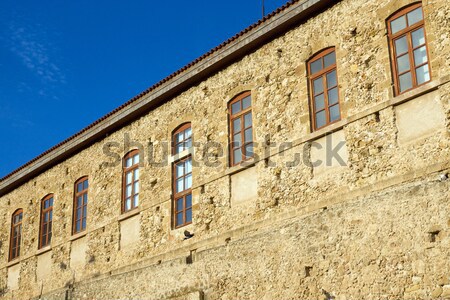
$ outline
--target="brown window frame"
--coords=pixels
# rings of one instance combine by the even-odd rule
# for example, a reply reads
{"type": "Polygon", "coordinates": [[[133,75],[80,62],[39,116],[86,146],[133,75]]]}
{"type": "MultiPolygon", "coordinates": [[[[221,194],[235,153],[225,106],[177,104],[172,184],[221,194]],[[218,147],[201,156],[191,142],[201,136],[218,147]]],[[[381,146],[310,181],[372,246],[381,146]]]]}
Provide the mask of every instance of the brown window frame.
{"type": "Polygon", "coordinates": [[[423,7],[421,2],[412,4],[402,8],[391,16],[386,20],[388,32],[388,37],[390,52],[392,74],[394,85],[394,92],[395,96],[402,94],[425,84],[432,80],[432,73],[430,61],[429,48],[427,40],[427,36],[425,26],[423,7]],[[411,25],[409,25],[409,21],[406,15],[417,8],[422,8],[422,20],[411,25]],[[415,66],[414,51],[426,46],[426,62],[415,66]],[[425,81],[422,83],[418,84],[416,70],[424,66],[428,64],[429,80],[425,81]],[[425,42],[416,47],[413,47],[412,42],[412,33],[417,31],[422,28],[423,30],[425,42]],[[411,81],[412,86],[406,90],[400,91],[400,76],[408,73],[409,71],[411,74],[411,81]],[[405,37],[406,35],[408,51],[397,55],[395,45],[395,41],[405,37]],[[406,27],[394,34],[392,34],[392,26],[391,22],[400,18],[405,17],[406,27]],[[398,58],[405,56],[408,55],[409,69],[400,73],[397,66],[398,58]]]}
{"type": "Polygon", "coordinates": [[[138,148],[129,152],[123,157],[122,188],[122,197],[121,212],[124,213],[131,211],[138,208],[139,204],[136,205],[135,196],[137,196],[137,202],[139,202],[140,180],[140,172],[139,168],[141,160],[141,156],[138,148]],[[132,166],[126,167],[127,159],[131,158],[133,161],[133,158],[136,154],[139,155],[139,161],[135,164],[132,160],[132,166]],[[126,196],[126,190],[128,185],[131,185],[131,193],[129,197],[126,196]],[[127,185],[126,178],[128,173],[131,173],[131,183],[127,185]],[[130,199],[130,208],[126,210],[126,205],[127,199],[130,199]],[[139,192],[135,192],[135,186],[136,182],[138,185],[139,192]],[[138,179],[135,178],[135,170],[138,170],[138,179]]]}
{"type": "Polygon", "coordinates": [[[87,222],[87,210],[88,200],[89,180],[88,176],[83,176],[75,182],[74,187],[73,211],[72,234],[76,234],[82,232],[86,230],[87,222]],[[78,222],[80,224],[80,228],[81,229],[77,230],[77,226],[78,222]],[[78,205],[79,197],[81,200],[81,205],[78,205]],[[81,183],[81,190],[79,190],[79,186],[81,183]],[[80,214],[77,212],[80,211],[80,214]]]}
{"type": "Polygon", "coordinates": [[[19,208],[12,214],[11,221],[10,243],[9,252],[9,261],[11,261],[20,257],[20,253],[22,236],[23,213],[23,209],[19,208]],[[14,235],[16,227],[18,227],[18,233],[15,237],[14,235]],[[19,221],[15,222],[16,217],[19,217],[19,221]]]}
{"type": "Polygon", "coordinates": [[[40,220],[39,241],[39,249],[49,246],[51,244],[52,234],[53,207],[54,201],[54,194],[50,194],[46,196],[41,200],[40,220]],[[44,219],[47,213],[48,215],[48,219],[46,222],[44,219]],[[45,207],[47,201],[49,201],[49,206],[45,207]]]}
{"type": "Polygon", "coordinates": [[[175,155],[180,153],[192,147],[192,129],[191,122],[187,122],[179,126],[172,134],[172,155],[175,155]],[[181,133],[183,133],[183,138],[180,142],[176,140],[177,136],[181,133]],[[187,137],[186,137],[185,133],[187,129],[191,128],[191,135],[187,137]],[[176,151],[178,150],[178,146],[183,144],[185,149],[182,151],[176,151]]]}
{"type": "Polygon", "coordinates": [[[173,213],[173,228],[179,228],[183,227],[192,223],[193,216],[192,209],[192,200],[193,202],[192,193],[192,157],[193,156],[189,155],[173,163],[172,170],[172,179],[173,183],[172,187],[173,193],[172,209],[173,213]],[[186,182],[185,178],[189,175],[191,175],[191,185],[189,188],[185,189],[180,192],[177,192],[177,180],[183,177],[183,185],[185,188],[186,182]],[[181,164],[185,164],[189,159],[191,162],[191,168],[190,172],[186,173],[183,165],[183,175],[178,177],[176,171],[177,165],[181,164]],[[182,199],[182,209],[180,210],[177,209],[177,201],[182,199]],[[179,225],[177,222],[177,215],[181,213],[182,215],[182,221],[179,225]],[[187,216],[189,209],[191,213],[191,221],[186,221],[187,216]],[[190,206],[187,205],[190,198],[190,206]]]}
{"type": "Polygon", "coordinates": [[[251,91],[246,91],[239,94],[232,99],[228,104],[229,133],[229,163],[231,167],[238,165],[253,158],[254,158],[254,131],[252,105],[252,96],[251,91]],[[240,109],[237,113],[233,113],[232,109],[234,104],[238,102],[240,102],[240,109]],[[245,126],[245,116],[249,114],[251,115],[251,122],[250,126],[245,126]],[[235,131],[233,124],[236,119],[240,119],[239,131],[235,131]],[[250,105],[244,109],[243,105],[243,100],[248,97],[250,97],[250,105]],[[251,128],[251,140],[247,141],[245,139],[245,132],[251,128]],[[240,149],[241,156],[241,160],[236,161],[234,151],[240,149]],[[240,134],[240,145],[236,145],[234,141],[234,136],[240,134]],[[246,146],[252,144],[252,152],[249,151],[250,155],[247,155],[246,146]]]}
{"type": "Polygon", "coordinates": [[[335,47],[331,47],[322,50],[310,58],[307,63],[307,67],[309,91],[311,123],[312,132],[339,121],[342,119],[342,115],[339,86],[339,79],[336,60],[337,62],[335,47]],[[336,84],[331,87],[327,87],[327,75],[334,71],[336,74],[336,84]],[[324,57],[334,52],[335,58],[335,62],[327,67],[324,67],[324,57]],[[320,126],[316,126],[316,114],[325,111],[325,124],[320,126]],[[331,117],[330,107],[339,106],[339,118],[330,122],[331,117]],[[313,74],[312,75],[311,65],[318,60],[322,60],[322,69],[313,74]],[[322,95],[323,93],[324,109],[316,109],[315,101],[315,97],[322,95]],[[314,87],[314,81],[322,77],[322,92],[315,94],[314,87]],[[336,88],[337,90],[337,102],[330,104],[329,99],[329,92],[336,88]]]}

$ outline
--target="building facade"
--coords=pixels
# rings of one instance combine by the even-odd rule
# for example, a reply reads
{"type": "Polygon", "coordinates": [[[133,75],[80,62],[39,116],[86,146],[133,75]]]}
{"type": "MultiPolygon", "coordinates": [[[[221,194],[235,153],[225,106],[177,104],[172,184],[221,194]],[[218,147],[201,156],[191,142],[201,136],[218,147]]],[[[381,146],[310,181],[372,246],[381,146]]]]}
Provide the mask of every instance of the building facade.
{"type": "Polygon", "coordinates": [[[289,3],[76,134],[0,180],[0,299],[433,299],[450,299],[450,179],[450,2],[443,0],[304,0],[289,3]]]}

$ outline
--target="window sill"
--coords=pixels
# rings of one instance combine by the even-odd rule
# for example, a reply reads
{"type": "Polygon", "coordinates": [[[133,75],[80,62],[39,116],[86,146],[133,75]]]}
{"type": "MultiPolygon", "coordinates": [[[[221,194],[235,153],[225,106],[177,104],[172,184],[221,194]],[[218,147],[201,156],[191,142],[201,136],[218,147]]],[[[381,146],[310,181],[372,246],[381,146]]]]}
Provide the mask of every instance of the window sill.
{"type": "Polygon", "coordinates": [[[20,263],[21,262],[21,258],[19,257],[18,257],[14,259],[13,260],[8,262],[6,265],[7,268],[8,266],[8,268],[16,265],[20,263]]]}
{"type": "Polygon", "coordinates": [[[40,255],[50,251],[52,250],[52,248],[50,244],[49,246],[47,246],[38,250],[36,253],[36,255],[40,255]]]}
{"type": "Polygon", "coordinates": [[[132,210],[122,214],[118,217],[118,220],[119,222],[125,220],[141,213],[141,207],[140,209],[139,207],[132,210]]]}
{"type": "Polygon", "coordinates": [[[72,241],[85,237],[87,235],[87,231],[85,229],[84,231],[74,234],[68,239],[71,241],[72,241]]]}

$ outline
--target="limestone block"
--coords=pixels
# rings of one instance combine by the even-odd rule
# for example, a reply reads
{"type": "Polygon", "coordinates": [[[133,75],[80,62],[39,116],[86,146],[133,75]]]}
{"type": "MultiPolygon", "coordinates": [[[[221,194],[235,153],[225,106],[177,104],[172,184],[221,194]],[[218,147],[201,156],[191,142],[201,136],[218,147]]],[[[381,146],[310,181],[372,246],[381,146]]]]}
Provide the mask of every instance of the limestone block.
{"type": "Polygon", "coordinates": [[[345,135],[343,130],[341,130],[328,135],[323,137],[316,140],[312,143],[311,148],[310,158],[313,165],[314,175],[318,175],[322,173],[334,170],[339,170],[347,166],[348,158],[348,153],[346,145],[345,135]]]}
{"type": "Polygon", "coordinates": [[[86,253],[87,247],[86,238],[84,237],[79,239],[72,241],[71,245],[70,258],[70,267],[75,270],[78,270],[84,267],[86,263],[86,253]]]}
{"type": "Polygon", "coordinates": [[[257,172],[256,167],[252,167],[238,173],[231,175],[231,205],[248,204],[257,199],[257,185],[258,187],[257,178],[257,172]]]}
{"type": "Polygon", "coordinates": [[[37,258],[37,266],[36,273],[37,279],[38,281],[43,280],[47,278],[51,275],[52,257],[52,253],[53,252],[49,251],[39,255],[37,258]]]}
{"type": "Polygon", "coordinates": [[[424,138],[434,134],[445,127],[445,115],[442,107],[440,101],[439,91],[433,91],[435,92],[428,93],[417,98],[400,105],[395,108],[396,114],[396,123],[398,130],[398,140],[399,144],[408,144],[422,138],[424,138]]]}
{"type": "Polygon", "coordinates": [[[17,290],[19,286],[20,268],[20,264],[17,264],[8,268],[8,278],[7,283],[8,289],[13,290],[17,290]]]}
{"type": "Polygon", "coordinates": [[[130,218],[120,221],[120,249],[123,250],[134,249],[139,242],[140,236],[140,215],[136,215],[130,218]]]}

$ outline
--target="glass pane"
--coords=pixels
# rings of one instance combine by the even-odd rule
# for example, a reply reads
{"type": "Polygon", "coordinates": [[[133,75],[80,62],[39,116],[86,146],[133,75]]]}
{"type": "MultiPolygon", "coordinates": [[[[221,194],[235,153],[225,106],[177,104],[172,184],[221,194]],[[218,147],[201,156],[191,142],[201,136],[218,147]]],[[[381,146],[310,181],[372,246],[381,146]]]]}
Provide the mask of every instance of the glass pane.
{"type": "Polygon", "coordinates": [[[407,14],[408,21],[408,25],[410,26],[422,20],[423,18],[422,8],[420,7],[412,11],[407,14]]]}
{"type": "Polygon", "coordinates": [[[186,223],[188,223],[192,222],[192,209],[188,209],[187,211],[186,209],[186,223]]]}
{"type": "Polygon", "coordinates": [[[334,70],[326,75],[327,85],[328,89],[329,88],[333,87],[337,85],[336,72],[336,70],[334,70]]]}
{"type": "Polygon", "coordinates": [[[138,168],[134,170],[134,178],[135,182],[137,180],[139,180],[139,176],[140,172],[139,173],[139,168],[138,168]]]}
{"type": "Polygon", "coordinates": [[[44,219],[43,217],[44,221],[44,222],[48,222],[48,218],[49,216],[48,212],[44,214],[44,219]]]}
{"type": "Polygon", "coordinates": [[[251,144],[247,144],[245,147],[245,154],[247,158],[252,157],[253,157],[254,153],[253,152],[253,143],[249,143],[251,144]]]}
{"type": "Polygon", "coordinates": [[[47,235],[47,226],[42,226],[42,233],[43,237],[45,235],[47,235]]]}
{"type": "Polygon", "coordinates": [[[419,85],[430,80],[430,78],[429,67],[427,63],[426,65],[420,67],[416,69],[417,83],[419,85]]]}
{"type": "Polygon", "coordinates": [[[242,105],[244,110],[251,106],[251,96],[249,96],[245,97],[242,101],[242,105]]]}
{"type": "Polygon", "coordinates": [[[326,118],[325,111],[321,111],[321,112],[316,113],[316,120],[315,118],[316,128],[318,128],[324,126],[326,123],[326,118]]]}
{"type": "Polygon", "coordinates": [[[49,213],[49,221],[52,221],[52,217],[53,213],[51,210],[49,213]]]}
{"type": "Polygon", "coordinates": [[[180,145],[179,143],[176,147],[175,153],[176,151],[176,153],[180,153],[180,152],[184,151],[184,145],[182,142],[180,145]]]}
{"type": "Polygon", "coordinates": [[[336,87],[328,91],[328,103],[329,105],[336,104],[338,101],[338,88],[336,87]]]}
{"type": "Polygon", "coordinates": [[[313,81],[314,89],[314,95],[316,95],[323,92],[323,81],[322,77],[319,78],[313,81]]]}
{"type": "Polygon", "coordinates": [[[190,149],[188,148],[192,147],[192,140],[190,137],[189,140],[188,138],[184,144],[184,148],[186,149],[190,149]]]}
{"type": "Polygon", "coordinates": [[[185,166],[186,174],[189,173],[193,172],[192,171],[192,161],[193,160],[189,159],[187,161],[186,159],[185,166]]]}
{"type": "Polygon", "coordinates": [[[399,80],[400,82],[400,92],[402,92],[411,88],[412,86],[412,84],[411,71],[400,76],[399,80]]]}
{"type": "Polygon", "coordinates": [[[86,180],[82,183],[84,184],[83,188],[86,189],[88,189],[88,180],[86,180]]]}
{"type": "Polygon", "coordinates": [[[175,141],[178,143],[184,140],[184,136],[183,132],[179,132],[181,133],[176,134],[175,141]]]}
{"type": "Polygon", "coordinates": [[[134,196],[134,207],[137,207],[139,204],[139,195],[138,194],[134,196]]]}
{"type": "Polygon", "coordinates": [[[139,193],[139,182],[135,182],[134,185],[134,193],[139,193]]]}
{"type": "Polygon", "coordinates": [[[252,128],[248,128],[250,129],[246,129],[245,132],[245,142],[248,142],[252,141],[253,138],[252,133],[252,128]]]}
{"type": "Polygon", "coordinates": [[[241,110],[240,107],[241,102],[240,101],[236,101],[238,102],[233,103],[231,109],[232,107],[232,112],[230,113],[234,114],[238,113],[241,110]]]}
{"type": "Polygon", "coordinates": [[[131,198],[127,198],[125,202],[125,210],[127,210],[131,209],[131,198]]]}
{"type": "Polygon", "coordinates": [[[86,220],[84,217],[82,220],[82,229],[84,230],[86,227],[86,220]]]}
{"type": "Polygon", "coordinates": [[[421,28],[413,32],[412,33],[412,38],[413,48],[415,48],[421,45],[425,44],[425,39],[424,32],[423,28],[421,28]]]}
{"type": "Polygon", "coordinates": [[[340,119],[339,105],[335,105],[331,107],[330,108],[330,122],[332,122],[340,119]]]}
{"type": "Polygon", "coordinates": [[[176,216],[176,226],[182,225],[183,223],[183,215],[182,213],[178,213],[176,216]]]}
{"type": "Polygon", "coordinates": [[[185,135],[184,139],[189,139],[187,138],[191,137],[192,133],[192,131],[191,127],[190,127],[186,129],[185,132],[184,137],[185,135]]]}
{"type": "Polygon", "coordinates": [[[126,175],[126,184],[130,184],[132,181],[132,172],[127,172],[126,175]]]}
{"type": "Polygon", "coordinates": [[[132,196],[131,195],[132,190],[132,186],[131,185],[127,185],[129,186],[126,186],[126,192],[125,196],[128,197],[132,196]]]}
{"type": "Polygon", "coordinates": [[[53,197],[49,199],[49,206],[53,206],[53,197]]]}
{"type": "Polygon", "coordinates": [[[186,176],[185,179],[185,185],[186,185],[185,187],[186,189],[190,189],[192,186],[192,174],[190,174],[186,176]]]}
{"type": "Polygon", "coordinates": [[[177,211],[182,211],[183,209],[183,198],[180,198],[176,200],[176,211],[179,212],[177,211]]]}
{"type": "Polygon", "coordinates": [[[414,56],[415,66],[417,66],[423,64],[427,62],[427,57],[426,46],[422,46],[424,47],[419,48],[414,51],[414,56]]]}
{"type": "Polygon", "coordinates": [[[127,158],[126,163],[126,167],[131,167],[132,165],[132,158],[127,158]]]}
{"type": "Polygon", "coordinates": [[[325,56],[324,57],[324,68],[328,68],[327,67],[332,65],[336,63],[336,60],[335,53],[333,50],[333,52],[328,54],[325,56]]]}
{"type": "Polygon", "coordinates": [[[401,17],[396,19],[391,22],[391,26],[392,34],[394,34],[405,28],[406,28],[406,20],[405,16],[403,16],[401,17]]]}
{"type": "Polygon", "coordinates": [[[77,198],[77,207],[78,207],[82,206],[82,197],[81,196],[77,198]]]}
{"type": "Polygon", "coordinates": [[[241,120],[242,119],[238,118],[234,120],[233,121],[233,130],[235,133],[240,131],[241,129],[241,120]]]}
{"type": "Polygon", "coordinates": [[[184,182],[183,178],[179,178],[178,180],[177,178],[176,185],[176,192],[180,192],[184,190],[184,182]]]}
{"type": "Polygon", "coordinates": [[[84,206],[83,209],[83,217],[86,218],[87,214],[87,206],[84,206]]]}
{"type": "Polygon", "coordinates": [[[406,36],[403,37],[399,39],[395,40],[395,44],[396,56],[398,56],[408,51],[408,48],[406,36]]]}
{"type": "Polygon", "coordinates": [[[82,209],[80,206],[78,209],[77,207],[76,214],[76,219],[80,219],[81,217],[82,209]]]}
{"type": "Polygon", "coordinates": [[[235,134],[233,137],[234,147],[242,145],[241,144],[241,133],[237,133],[239,134],[235,134]]]}
{"type": "Polygon", "coordinates": [[[138,164],[139,162],[139,154],[137,154],[133,156],[133,164],[138,164]]]}
{"type": "Polygon", "coordinates": [[[83,196],[83,200],[85,206],[86,205],[88,201],[87,193],[86,192],[83,196]]]}
{"type": "Polygon", "coordinates": [[[320,95],[315,97],[314,99],[315,109],[317,111],[324,109],[325,107],[324,94],[320,94],[320,95]]]}
{"type": "Polygon", "coordinates": [[[406,71],[410,70],[409,55],[404,55],[397,58],[397,64],[398,72],[401,73],[405,72],[406,71]]]}
{"type": "Polygon", "coordinates": [[[48,239],[46,244],[49,245],[51,242],[52,235],[51,228],[51,223],[50,225],[49,234],[48,235],[48,239]]]}
{"type": "Polygon", "coordinates": [[[244,117],[244,127],[246,128],[250,126],[252,126],[252,116],[251,112],[247,114],[244,117]]]}
{"type": "Polygon", "coordinates": [[[192,194],[188,194],[187,196],[186,194],[186,208],[188,208],[192,207],[192,194]]]}
{"type": "Polygon", "coordinates": [[[177,164],[176,165],[176,178],[178,178],[184,175],[184,163],[182,162],[177,164]]]}
{"type": "Polygon", "coordinates": [[[322,69],[322,58],[319,59],[315,61],[310,64],[311,72],[310,76],[311,75],[316,73],[322,69]]]}
{"type": "Polygon", "coordinates": [[[77,192],[81,192],[83,189],[83,183],[78,183],[77,186],[77,192]]]}
{"type": "Polygon", "coordinates": [[[241,148],[240,148],[233,150],[234,159],[234,163],[236,164],[242,161],[242,157],[241,148]]]}
{"type": "Polygon", "coordinates": [[[79,232],[81,230],[80,221],[77,221],[76,224],[76,232],[79,232]]]}

